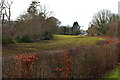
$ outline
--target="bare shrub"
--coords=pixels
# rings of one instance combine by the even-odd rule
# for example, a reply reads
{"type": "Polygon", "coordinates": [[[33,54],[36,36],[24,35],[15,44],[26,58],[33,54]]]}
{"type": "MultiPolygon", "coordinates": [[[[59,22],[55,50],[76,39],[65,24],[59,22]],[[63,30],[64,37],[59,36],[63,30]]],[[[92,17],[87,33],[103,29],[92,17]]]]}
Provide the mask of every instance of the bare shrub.
{"type": "MultiPolygon", "coordinates": [[[[30,68],[31,74],[32,75],[28,77],[31,78],[98,78],[104,75],[106,71],[108,71],[115,67],[117,65],[118,61],[117,50],[117,46],[115,45],[106,45],[102,46],[83,46],[75,48],[68,49],[64,50],[48,51],[41,53],[36,53],[36,56],[37,58],[34,65],[30,68]]],[[[15,77],[16,78],[18,76],[14,76],[17,74],[15,70],[15,58],[14,56],[9,58],[5,57],[3,59],[3,78],[11,78],[15,77]],[[7,70],[5,69],[9,70],[9,73],[5,71],[7,70]],[[13,76],[12,72],[13,73],[15,74],[13,76]],[[12,73],[10,73],[11,71],[12,73]],[[10,65],[11,64],[13,65],[10,65]],[[9,65],[11,66],[8,66],[9,65]]]]}
{"type": "Polygon", "coordinates": [[[97,45],[101,45],[106,44],[108,43],[104,40],[100,40],[96,42],[97,45]]]}

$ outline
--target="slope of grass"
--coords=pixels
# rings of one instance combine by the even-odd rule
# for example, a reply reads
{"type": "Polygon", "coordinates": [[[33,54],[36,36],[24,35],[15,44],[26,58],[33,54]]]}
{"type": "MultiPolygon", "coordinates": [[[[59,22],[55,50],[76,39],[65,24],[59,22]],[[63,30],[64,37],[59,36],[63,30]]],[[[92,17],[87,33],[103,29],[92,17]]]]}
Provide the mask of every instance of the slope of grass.
{"type": "Polygon", "coordinates": [[[120,72],[119,74],[120,70],[120,65],[111,71],[107,73],[106,74],[103,78],[110,78],[108,79],[112,78],[110,79],[115,78],[117,78],[115,79],[120,80],[120,72]]]}
{"type": "Polygon", "coordinates": [[[19,53],[28,53],[37,52],[41,52],[49,50],[57,50],[62,49],[71,48],[79,46],[94,45],[96,44],[96,41],[100,40],[104,40],[101,38],[93,37],[83,36],[79,36],[63,35],[54,35],[54,39],[53,40],[49,40],[41,41],[33,43],[20,43],[9,45],[3,45],[3,56],[8,55],[19,53]]]}

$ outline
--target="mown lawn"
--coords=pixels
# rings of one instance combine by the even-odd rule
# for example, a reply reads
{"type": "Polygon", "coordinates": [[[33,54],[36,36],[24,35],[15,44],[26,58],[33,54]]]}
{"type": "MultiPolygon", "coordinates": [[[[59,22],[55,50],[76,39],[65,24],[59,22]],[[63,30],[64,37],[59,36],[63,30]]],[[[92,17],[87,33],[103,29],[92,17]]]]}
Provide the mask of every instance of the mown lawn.
{"type": "Polygon", "coordinates": [[[76,47],[79,46],[94,45],[96,45],[96,41],[101,40],[103,40],[103,38],[93,37],[83,36],[79,36],[63,35],[54,35],[54,36],[53,40],[48,40],[40,41],[32,43],[19,43],[7,45],[3,45],[3,56],[15,54],[28,53],[32,53],[37,52],[37,53],[50,50],[59,50],[63,49],[76,47]]]}

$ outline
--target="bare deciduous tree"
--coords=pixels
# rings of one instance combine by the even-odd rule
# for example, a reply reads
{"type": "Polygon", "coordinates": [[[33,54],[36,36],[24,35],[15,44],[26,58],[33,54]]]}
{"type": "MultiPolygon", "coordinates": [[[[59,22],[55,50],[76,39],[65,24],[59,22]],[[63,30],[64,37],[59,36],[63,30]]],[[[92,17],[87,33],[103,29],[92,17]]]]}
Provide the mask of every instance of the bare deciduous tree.
{"type": "MultiPolygon", "coordinates": [[[[4,33],[11,36],[12,37],[14,31],[12,30],[16,30],[14,28],[16,27],[12,24],[15,22],[11,21],[11,7],[13,2],[12,1],[8,2],[9,1],[2,0],[0,6],[1,10],[0,11],[0,17],[2,20],[2,26],[3,32],[4,33]]],[[[4,35],[5,34],[3,34],[3,35],[4,35]]]]}
{"type": "Polygon", "coordinates": [[[111,13],[111,11],[103,9],[104,10],[101,10],[94,15],[92,22],[92,24],[96,26],[99,32],[99,34],[104,35],[107,33],[108,29],[108,27],[104,25],[106,24],[117,21],[119,20],[119,16],[115,14],[111,13]]]}

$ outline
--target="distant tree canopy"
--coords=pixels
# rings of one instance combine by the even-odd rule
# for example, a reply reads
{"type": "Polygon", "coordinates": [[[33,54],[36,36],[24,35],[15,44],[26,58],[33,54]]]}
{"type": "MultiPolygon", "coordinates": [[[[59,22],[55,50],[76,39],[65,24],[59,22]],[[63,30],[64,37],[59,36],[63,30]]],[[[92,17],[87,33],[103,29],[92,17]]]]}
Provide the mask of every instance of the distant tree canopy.
{"type": "Polygon", "coordinates": [[[58,30],[58,34],[67,35],[71,35],[72,34],[71,30],[71,26],[67,25],[68,26],[60,26],[58,30]]]}
{"type": "Polygon", "coordinates": [[[73,26],[68,25],[66,26],[60,26],[58,30],[59,35],[60,34],[69,35],[82,35],[86,34],[86,31],[79,28],[82,26],[79,26],[78,22],[74,22],[73,25],[73,26]]]}

